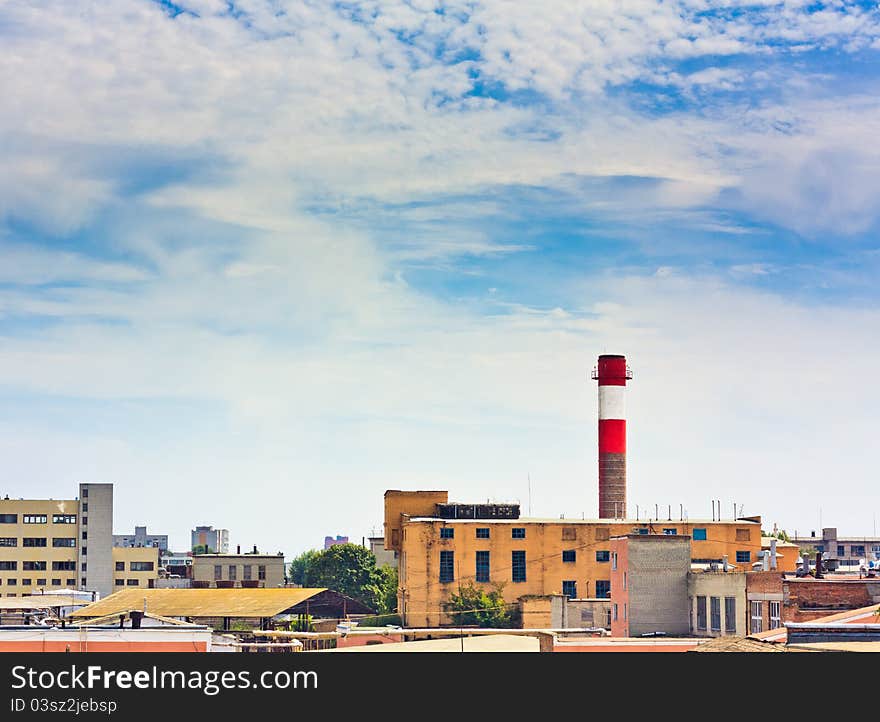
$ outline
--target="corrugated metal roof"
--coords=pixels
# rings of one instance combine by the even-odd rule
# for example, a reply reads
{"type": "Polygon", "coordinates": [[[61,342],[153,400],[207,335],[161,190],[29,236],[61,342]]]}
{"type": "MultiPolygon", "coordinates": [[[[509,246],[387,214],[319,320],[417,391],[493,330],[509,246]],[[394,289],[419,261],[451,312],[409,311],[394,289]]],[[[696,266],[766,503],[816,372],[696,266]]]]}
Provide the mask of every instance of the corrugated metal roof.
{"type": "Polygon", "coordinates": [[[122,590],[74,612],[72,617],[98,617],[127,612],[133,609],[143,610],[145,603],[147,612],[168,617],[272,617],[325,591],[325,588],[235,588],[231,589],[160,589],[122,590]]]}
{"type": "Polygon", "coordinates": [[[47,609],[55,607],[68,606],[85,605],[90,603],[81,597],[45,594],[47,595],[25,595],[21,597],[6,597],[0,598],[0,609],[47,609]]]}

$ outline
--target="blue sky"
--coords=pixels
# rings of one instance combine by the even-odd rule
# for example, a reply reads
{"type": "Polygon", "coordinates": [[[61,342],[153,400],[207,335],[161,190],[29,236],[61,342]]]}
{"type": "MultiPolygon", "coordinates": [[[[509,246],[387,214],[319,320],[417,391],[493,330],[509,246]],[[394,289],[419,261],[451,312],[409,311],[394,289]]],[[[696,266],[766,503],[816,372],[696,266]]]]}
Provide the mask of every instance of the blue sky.
{"type": "Polygon", "coordinates": [[[628,393],[630,509],[683,504],[691,518],[710,515],[712,498],[795,532],[836,524],[843,534],[873,534],[877,391],[880,170],[880,12],[874,2],[582,2],[248,2],[122,0],[111,4],[11,1],[0,9],[0,451],[0,494],[65,497],[79,481],[116,483],[118,532],[144,523],[182,548],[196,523],[230,528],[233,543],[292,554],[321,544],[324,535],[381,533],[382,495],[387,488],[447,488],[455,499],[526,500],[530,475],[534,515],[596,515],[596,392],[588,373],[599,353],[625,353],[636,375],[628,393]]]}

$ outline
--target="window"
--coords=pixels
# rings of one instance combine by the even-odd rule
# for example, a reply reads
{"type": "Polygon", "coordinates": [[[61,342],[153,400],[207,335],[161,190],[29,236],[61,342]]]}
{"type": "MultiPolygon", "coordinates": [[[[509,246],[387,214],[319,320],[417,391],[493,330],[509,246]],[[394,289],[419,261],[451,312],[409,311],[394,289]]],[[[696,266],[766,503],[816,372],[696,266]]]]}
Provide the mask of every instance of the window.
{"type": "Polygon", "coordinates": [[[692,539],[695,541],[705,541],[707,538],[707,532],[706,528],[694,528],[692,534],[692,539]]]}
{"type": "Polygon", "coordinates": [[[22,571],[42,571],[46,570],[47,566],[46,561],[23,561],[22,566],[22,571]]]}
{"type": "Polygon", "coordinates": [[[596,588],[596,598],[610,598],[610,580],[598,580],[595,582],[596,588]]]}
{"type": "Polygon", "coordinates": [[[865,545],[851,545],[850,550],[850,556],[863,557],[865,556],[865,545]]]}
{"type": "Polygon", "coordinates": [[[82,538],[83,540],[87,540],[87,531],[83,530],[85,531],[82,531],[82,538]]]}
{"type": "Polygon", "coordinates": [[[627,576],[627,572],[623,572],[623,589],[626,590],[627,588],[627,580],[628,582],[627,576]]]}
{"type": "Polygon", "coordinates": [[[154,571],[154,562],[150,561],[131,561],[130,564],[130,571],[154,571]]]}
{"type": "Polygon", "coordinates": [[[604,527],[597,527],[595,531],[595,541],[607,541],[610,537],[609,529],[604,527]]]}
{"type": "Polygon", "coordinates": [[[750,541],[750,529],[736,528],[736,541],[750,541]]]}
{"type": "Polygon", "coordinates": [[[577,598],[577,582],[574,580],[564,580],[562,583],[562,594],[567,596],[572,599],[577,598]]]}
{"type": "Polygon", "coordinates": [[[76,524],[76,515],[68,514],[55,514],[52,519],[53,523],[58,524],[76,524]]]}
{"type": "Polygon", "coordinates": [[[490,528],[476,528],[476,538],[481,539],[490,539],[490,528]]]}
{"type": "Polygon", "coordinates": [[[53,578],[51,582],[52,586],[61,586],[61,581],[63,581],[59,578],[53,578]]]}
{"type": "Polygon", "coordinates": [[[706,631],[707,627],[707,604],[705,596],[696,596],[696,629],[699,631],[706,631]]]}
{"type": "Polygon", "coordinates": [[[228,576],[229,580],[233,580],[233,581],[237,579],[237,569],[236,565],[229,564],[228,567],[228,576]]]}
{"type": "Polygon", "coordinates": [[[18,539],[15,537],[0,537],[0,547],[16,547],[18,544],[18,539]]]}
{"type": "Polygon", "coordinates": [[[448,583],[454,581],[454,552],[451,551],[444,550],[440,552],[440,558],[439,581],[442,583],[448,583]]]}
{"type": "Polygon", "coordinates": [[[88,512],[88,503],[82,503],[82,511],[84,512],[88,512]]]}
{"type": "Polygon", "coordinates": [[[617,570],[618,566],[618,553],[614,551],[611,555],[611,560],[612,570],[617,570]]]}
{"type": "Polygon", "coordinates": [[[76,582],[75,578],[70,578],[66,579],[66,585],[70,587],[74,587],[76,586],[76,582]]]}
{"type": "Polygon", "coordinates": [[[88,498],[88,489],[87,487],[82,489],[82,494],[81,494],[83,498],[88,498]]]}
{"type": "Polygon", "coordinates": [[[675,528],[663,528],[663,534],[666,535],[677,535],[677,529],[675,528]]]}
{"type": "Polygon", "coordinates": [[[76,571],[76,565],[75,561],[52,561],[52,571],[76,571]]]}
{"type": "Polygon", "coordinates": [[[119,562],[115,562],[115,570],[118,571],[124,571],[125,567],[125,565],[124,561],[117,561],[119,562]]]}
{"type": "Polygon", "coordinates": [[[266,578],[266,566],[264,565],[259,565],[258,568],[258,579],[261,580],[265,580],[266,578]]]}
{"type": "Polygon", "coordinates": [[[32,580],[29,578],[22,578],[20,583],[24,586],[29,586],[32,584],[32,580]]]}
{"type": "Polygon", "coordinates": [[[135,579],[127,579],[126,581],[126,585],[129,586],[139,586],[139,579],[133,578],[135,579]]]}
{"type": "Polygon", "coordinates": [[[222,565],[214,565],[214,580],[221,580],[222,578],[222,565]]]}
{"type": "Polygon", "coordinates": [[[711,632],[721,632],[721,599],[718,597],[711,597],[710,602],[710,612],[711,632]]]}
{"type": "Polygon", "coordinates": [[[22,539],[22,547],[47,547],[47,538],[32,538],[26,537],[22,539]]]}
{"type": "Polygon", "coordinates": [[[750,604],[751,622],[750,627],[750,633],[757,633],[762,631],[762,601],[752,601],[750,604]]]}
{"type": "Polygon", "coordinates": [[[522,539],[526,538],[526,532],[525,528],[514,527],[511,531],[511,537],[514,539],[522,539]]]}
{"type": "Polygon", "coordinates": [[[84,555],[82,556],[87,555],[87,547],[83,545],[81,548],[81,554],[84,555]]]}
{"type": "Polygon", "coordinates": [[[837,548],[837,553],[838,557],[841,557],[845,556],[845,547],[842,545],[838,545],[837,548]]]}
{"type": "Polygon", "coordinates": [[[453,527],[442,527],[440,530],[440,539],[450,539],[454,538],[454,531],[455,531],[453,527]]]}
{"type": "Polygon", "coordinates": [[[781,604],[779,601],[769,601],[769,629],[775,629],[781,627],[781,616],[780,612],[781,604]]]}
{"type": "Polygon", "coordinates": [[[749,563],[751,560],[751,551],[742,551],[738,550],[736,553],[736,563],[749,563]]]}
{"type": "Polygon", "coordinates": [[[82,524],[83,526],[88,525],[88,517],[86,516],[82,516],[82,524]]]}
{"type": "Polygon", "coordinates": [[[610,562],[610,552],[607,550],[596,550],[595,557],[597,562],[610,562]]]}
{"type": "Polygon", "coordinates": [[[725,631],[729,633],[736,633],[736,601],[735,597],[725,597],[725,631]]]}
{"type": "Polygon", "coordinates": [[[13,524],[18,524],[18,514],[0,514],[0,523],[13,524]]]}
{"type": "Polygon", "coordinates": [[[76,547],[76,537],[65,537],[63,538],[53,538],[53,542],[52,546],[56,548],[63,547],[76,547]]]}
{"type": "Polygon", "coordinates": [[[115,585],[118,586],[124,586],[125,580],[120,578],[117,578],[115,581],[115,585]]]}
{"type": "Polygon", "coordinates": [[[48,581],[44,578],[40,578],[36,579],[36,585],[39,586],[45,586],[47,582],[48,581]]]}
{"type": "Polygon", "coordinates": [[[0,561],[0,570],[5,571],[13,571],[17,570],[17,561],[0,561]]]}
{"type": "Polygon", "coordinates": [[[617,621],[618,619],[618,606],[615,602],[612,606],[612,621],[617,621]]]}
{"type": "Polygon", "coordinates": [[[7,580],[7,585],[12,586],[18,585],[17,584],[17,579],[11,578],[7,580]]]}
{"type": "Polygon", "coordinates": [[[476,551],[476,582],[490,582],[490,551],[476,551]]]}
{"type": "Polygon", "coordinates": [[[522,550],[512,551],[512,582],[526,582],[526,552],[522,550]]]}
{"type": "Polygon", "coordinates": [[[81,572],[86,572],[87,570],[87,564],[88,563],[84,562],[81,565],[81,572]]]}
{"type": "Polygon", "coordinates": [[[85,587],[86,585],[87,587],[87,579],[86,577],[82,577],[81,580],[81,586],[85,587]]]}
{"type": "Polygon", "coordinates": [[[562,555],[562,561],[565,563],[572,563],[576,562],[576,550],[563,550],[562,555]]]}
{"type": "Polygon", "coordinates": [[[249,582],[252,578],[252,565],[243,565],[243,580],[248,580],[249,582]]]}
{"type": "Polygon", "coordinates": [[[627,605],[628,604],[624,603],[623,608],[623,619],[626,620],[627,620],[627,605]]]}
{"type": "Polygon", "coordinates": [[[576,540],[576,527],[562,527],[562,541],[569,541],[576,540]]]}
{"type": "Polygon", "coordinates": [[[22,520],[24,524],[47,524],[47,515],[35,515],[23,515],[22,520]]]}
{"type": "Polygon", "coordinates": [[[638,533],[641,535],[647,535],[649,532],[648,528],[644,527],[638,529],[638,533]]]}

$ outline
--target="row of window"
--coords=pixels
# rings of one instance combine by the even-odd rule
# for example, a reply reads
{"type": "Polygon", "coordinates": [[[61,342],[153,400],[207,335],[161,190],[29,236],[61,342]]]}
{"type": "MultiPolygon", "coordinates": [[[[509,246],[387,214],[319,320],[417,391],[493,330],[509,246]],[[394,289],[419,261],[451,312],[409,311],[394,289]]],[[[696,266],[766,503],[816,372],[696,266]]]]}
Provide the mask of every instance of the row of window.
{"type": "MultiPolygon", "coordinates": [[[[48,523],[48,515],[42,514],[25,514],[21,516],[22,524],[44,524],[48,523]]],[[[75,514],[54,514],[52,517],[52,523],[57,524],[77,524],[77,517],[75,514]]],[[[0,514],[0,524],[18,524],[19,514],[0,514]]],[[[87,523],[86,517],[83,517],[83,524],[87,523]]]]}
{"type": "MultiPolygon", "coordinates": [[[[455,527],[446,526],[440,528],[440,539],[453,539],[455,536],[455,527]]],[[[516,539],[522,539],[526,538],[526,528],[513,527],[511,530],[511,538],[516,539]]],[[[481,527],[476,529],[476,538],[481,539],[490,539],[490,528],[485,528],[481,527]]]]}
{"type": "MultiPolygon", "coordinates": [[[[696,596],[695,600],[696,610],[696,631],[703,631],[722,632],[721,597],[696,596]],[[707,631],[707,599],[708,601],[708,616],[709,626],[707,631]]],[[[724,597],[724,631],[730,633],[736,633],[736,597],[724,597]]]]}
{"type": "MultiPolygon", "coordinates": [[[[138,561],[131,561],[129,564],[129,571],[154,571],[155,566],[154,562],[138,561]]],[[[115,563],[115,571],[125,571],[125,561],[120,561],[115,563]]]]}
{"type": "MultiPolygon", "coordinates": [[[[757,633],[763,631],[763,624],[764,618],[762,601],[752,601],[750,604],[750,633],[757,633]]],[[[769,601],[769,629],[775,629],[782,627],[781,612],[781,601],[769,601]]]]}
{"type": "MultiPolygon", "coordinates": [[[[22,578],[20,581],[15,578],[10,578],[6,579],[6,586],[17,586],[19,583],[23,586],[47,586],[47,578],[37,578],[35,581],[30,578],[22,578]]],[[[62,578],[53,578],[51,581],[51,586],[62,586],[62,578]]],[[[65,581],[66,586],[73,587],[76,585],[76,579],[67,578],[65,581]]],[[[2,579],[0,579],[0,583],[2,583],[2,579]]]]}
{"type": "MultiPolygon", "coordinates": [[[[252,580],[252,565],[242,565],[242,579],[246,581],[252,580]]],[[[237,565],[228,565],[228,575],[227,579],[233,581],[237,580],[237,565]]],[[[223,580],[223,565],[214,565],[214,580],[223,580]]],[[[266,579],[266,565],[257,565],[257,579],[262,580],[266,579]]]]}
{"type": "MultiPolygon", "coordinates": [[[[56,548],[63,547],[76,547],[76,537],[64,537],[60,538],[54,537],[52,540],[52,546],[56,548]]],[[[34,538],[24,537],[22,540],[22,546],[27,547],[47,547],[47,538],[34,538]]],[[[0,547],[18,547],[18,537],[0,537],[0,547]]]]}
{"type": "Polygon", "coordinates": [[[133,578],[135,579],[124,579],[118,578],[114,581],[116,586],[139,586],[139,579],[133,578]]]}

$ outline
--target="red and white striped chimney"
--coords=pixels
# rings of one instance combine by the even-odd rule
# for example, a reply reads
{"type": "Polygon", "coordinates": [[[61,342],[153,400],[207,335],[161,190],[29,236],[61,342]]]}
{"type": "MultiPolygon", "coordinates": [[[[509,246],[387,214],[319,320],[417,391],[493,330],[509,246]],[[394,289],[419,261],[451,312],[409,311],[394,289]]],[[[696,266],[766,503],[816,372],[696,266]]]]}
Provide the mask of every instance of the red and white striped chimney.
{"type": "Polygon", "coordinates": [[[599,489],[599,518],[626,518],[626,437],[625,392],[626,381],[633,378],[623,355],[599,355],[597,367],[593,371],[592,378],[598,381],[599,402],[598,441],[599,489]]]}

